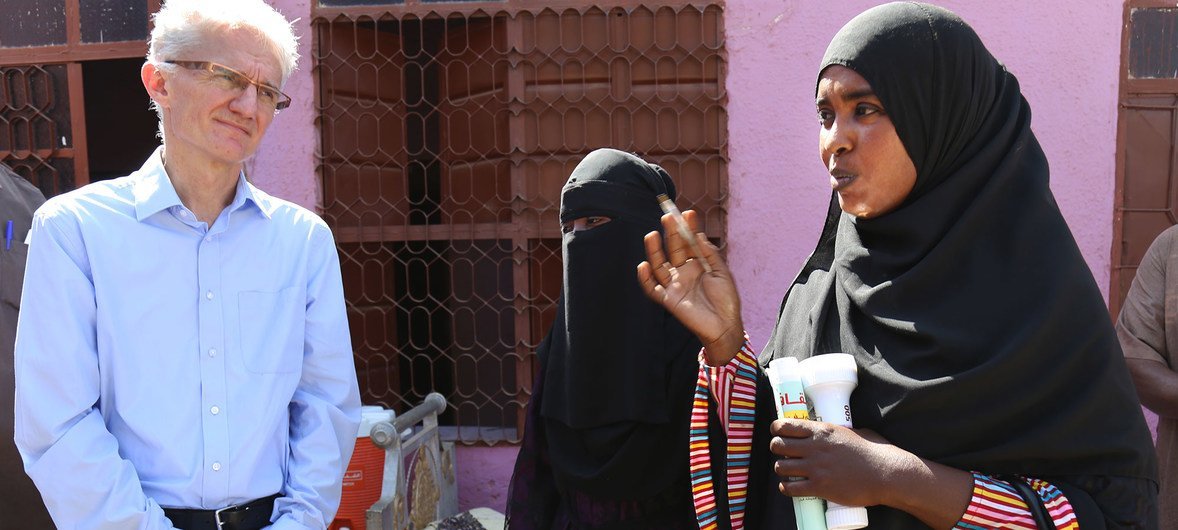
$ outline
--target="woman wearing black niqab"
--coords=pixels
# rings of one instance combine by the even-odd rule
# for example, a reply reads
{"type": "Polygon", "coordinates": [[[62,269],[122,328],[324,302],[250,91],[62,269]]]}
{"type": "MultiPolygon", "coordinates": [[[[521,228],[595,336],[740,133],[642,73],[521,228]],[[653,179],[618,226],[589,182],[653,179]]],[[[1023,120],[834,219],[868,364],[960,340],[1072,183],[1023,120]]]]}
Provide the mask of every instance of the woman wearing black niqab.
{"type": "MultiPolygon", "coordinates": [[[[860,376],[850,407],[858,432],[816,422],[774,421],[772,447],[777,475],[806,478],[780,485],[786,494],[819,496],[852,506],[869,505],[870,528],[945,527],[969,523],[978,488],[1001,478],[1009,484],[1036,478],[1061,491],[1081,528],[1156,528],[1156,474],[1151,442],[1102,298],[1048,187],[1048,163],[1031,129],[1031,112],[1014,76],[992,57],[971,28],[950,11],[922,3],[892,3],[868,10],[843,27],[830,44],[821,65],[817,87],[821,152],[835,190],[819,244],[785,295],[774,332],[757,362],[763,367],[772,359],[844,352],[854,355],[860,376]]],[[[710,365],[728,364],[740,347],[741,316],[727,268],[710,248],[704,251],[717,273],[705,274],[692,262],[664,258],[658,237],[647,235],[649,261],[638,272],[651,297],[661,301],[702,339],[710,365]]],[[[670,257],[681,242],[667,240],[670,257]]],[[[1053,497],[1045,504],[1065,512],[1053,497]]]]}
{"type": "Polygon", "coordinates": [[[663,168],[618,150],[599,149],[586,156],[575,168],[562,191],[560,217],[563,228],[563,286],[554,323],[538,350],[540,368],[527,413],[524,438],[509,490],[507,527],[514,530],[585,529],[695,529],[688,469],[687,432],[700,343],[667,311],[646,298],[633,276],[635,266],[643,260],[642,234],[659,229],[659,194],[675,198],[675,186],[663,168]]]}

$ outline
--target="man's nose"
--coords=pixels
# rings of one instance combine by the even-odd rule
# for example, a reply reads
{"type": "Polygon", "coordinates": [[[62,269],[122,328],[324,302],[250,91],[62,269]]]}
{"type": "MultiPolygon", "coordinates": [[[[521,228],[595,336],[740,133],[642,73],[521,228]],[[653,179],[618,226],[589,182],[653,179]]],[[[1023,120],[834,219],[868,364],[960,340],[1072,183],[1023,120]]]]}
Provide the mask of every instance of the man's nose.
{"type": "Polygon", "coordinates": [[[253,116],[257,111],[260,104],[259,97],[259,88],[252,84],[247,84],[232,101],[230,107],[235,112],[248,116],[253,116]]]}

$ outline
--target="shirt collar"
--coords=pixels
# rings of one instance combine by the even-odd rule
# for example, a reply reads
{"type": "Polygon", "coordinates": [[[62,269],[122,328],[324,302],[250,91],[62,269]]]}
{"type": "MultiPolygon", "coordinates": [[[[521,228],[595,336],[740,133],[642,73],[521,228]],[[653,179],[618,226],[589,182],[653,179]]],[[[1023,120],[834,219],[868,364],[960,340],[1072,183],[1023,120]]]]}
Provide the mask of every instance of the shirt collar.
{"type": "MultiPolygon", "coordinates": [[[[162,157],[163,147],[157,149],[133,176],[133,192],[135,204],[136,218],[139,222],[167,208],[182,205],[173,185],[165,170],[162,157]]],[[[230,212],[236,211],[248,203],[253,204],[266,219],[270,219],[274,208],[272,201],[248,182],[243,172],[239,174],[235,195],[228,208],[230,212]]]]}

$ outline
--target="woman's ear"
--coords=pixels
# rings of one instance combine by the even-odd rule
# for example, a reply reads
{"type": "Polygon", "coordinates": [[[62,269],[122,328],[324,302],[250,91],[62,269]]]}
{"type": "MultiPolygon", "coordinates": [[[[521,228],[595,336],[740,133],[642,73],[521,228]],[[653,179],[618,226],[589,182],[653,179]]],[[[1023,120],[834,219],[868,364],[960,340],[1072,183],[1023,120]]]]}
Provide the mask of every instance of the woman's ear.
{"type": "Polygon", "coordinates": [[[168,90],[167,81],[162,72],[156,65],[149,61],[144,63],[141,69],[141,80],[149,96],[159,107],[163,108],[167,107],[168,90]]]}

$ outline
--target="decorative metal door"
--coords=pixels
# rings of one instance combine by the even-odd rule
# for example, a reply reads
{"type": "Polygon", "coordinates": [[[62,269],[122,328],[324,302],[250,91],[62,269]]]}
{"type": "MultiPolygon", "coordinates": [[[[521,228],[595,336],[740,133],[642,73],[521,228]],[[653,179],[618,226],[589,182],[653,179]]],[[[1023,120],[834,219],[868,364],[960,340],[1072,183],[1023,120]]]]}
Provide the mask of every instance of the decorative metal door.
{"type": "Polygon", "coordinates": [[[85,177],[85,170],[79,171],[77,159],[80,154],[84,166],[85,152],[76,148],[70,110],[67,65],[35,65],[0,67],[0,160],[40,188],[47,197],[67,191],[85,182],[76,180],[85,177]]]}
{"type": "Polygon", "coordinates": [[[1144,253],[1158,234],[1178,222],[1178,79],[1178,11],[1172,4],[1151,0],[1134,0],[1126,4],[1122,52],[1122,70],[1118,133],[1116,201],[1110,294],[1110,311],[1113,316],[1117,315],[1144,253]]]}
{"type": "Polygon", "coordinates": [[[324,217],[337,236],[363,400],[403,411],[433,390],[445,394],[450,405],[441,422],[466,444],[518,440],[535,368],[535,350],[550,325],[561,284],[561,238],[558,222],[559,191],[572,168],[594,147],[613,147],[635,152],[665,167],[677,181],[680,207],[700,210],[708,234],[722,246],[726,223],[727,167],[722,7],[709,1],[654,5],[629,0],[618,5],[530,0],[494,2],[441,2],[409,0],[402,4],[355,0],[321,0],[314,13],[324,217]]]}

